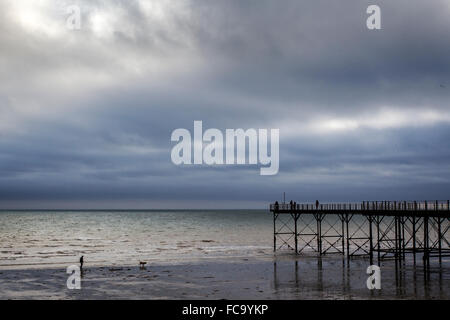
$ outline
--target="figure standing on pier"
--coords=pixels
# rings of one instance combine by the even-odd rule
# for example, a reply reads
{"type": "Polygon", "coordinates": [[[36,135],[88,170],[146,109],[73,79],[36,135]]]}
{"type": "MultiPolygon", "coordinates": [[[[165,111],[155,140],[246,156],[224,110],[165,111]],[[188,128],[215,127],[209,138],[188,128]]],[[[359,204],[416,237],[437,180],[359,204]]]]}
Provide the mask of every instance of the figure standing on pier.
{"type": "Polygon", "coordinates": [[[318,209],[319,205],[319,201],[317,200],[316,199],[315,206],[316,204],[316,209],[318,209]]]}

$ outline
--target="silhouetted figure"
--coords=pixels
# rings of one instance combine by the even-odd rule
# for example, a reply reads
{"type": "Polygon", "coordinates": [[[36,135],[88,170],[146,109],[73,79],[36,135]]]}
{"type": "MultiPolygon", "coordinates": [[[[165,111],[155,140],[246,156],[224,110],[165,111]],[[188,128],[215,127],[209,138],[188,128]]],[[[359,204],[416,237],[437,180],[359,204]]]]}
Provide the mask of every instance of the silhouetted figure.
{"type": "Polygon", "coordinates": [[[85,256],[81,256],[79,262],[80,260],[80,270],[82,270],[83,269],[84,257],[85,256]]]}
{"type": "Polygon", "coordinates": [[[319,201],[317,199],[315,205],[316,205],[316,209],[318,209],[319,205],[319,201]]]}
{"type": "Polygon", "coordinates": [[[279,204],[277,200],[275,203],[275,210],[278,210],[279,208],[279,204]]]}
{"type": "Polygon", "coordinates": [[[291,199],[290,204],[290,208],[292,211],[293,207],[293,202],[291,199]]]}

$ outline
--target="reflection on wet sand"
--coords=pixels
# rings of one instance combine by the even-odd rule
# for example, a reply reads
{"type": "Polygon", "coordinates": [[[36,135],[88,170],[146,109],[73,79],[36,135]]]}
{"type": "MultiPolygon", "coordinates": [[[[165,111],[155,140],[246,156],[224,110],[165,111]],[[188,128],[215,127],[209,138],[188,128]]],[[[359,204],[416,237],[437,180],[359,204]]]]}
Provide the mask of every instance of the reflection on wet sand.
{"type": "Polygon", "coordinates": [[[368,276],[365,271],[369,265],[369,259],[351,259],[332,257],[312,257],[298,256],[294,260],[282,259],[276,259],[273,265],[273,288],[276,297],[281,298],[287,295],[292,295],[299,298],[356,299],[448,299],[450,295],[450,270],[448,260],[444,263],[437,263],[429,267],[425,267],[419,264],[397,263],[393,261],[383,261],[380,266],[381,270],[381,290],[368,290],[366,283],[368,276]]]}

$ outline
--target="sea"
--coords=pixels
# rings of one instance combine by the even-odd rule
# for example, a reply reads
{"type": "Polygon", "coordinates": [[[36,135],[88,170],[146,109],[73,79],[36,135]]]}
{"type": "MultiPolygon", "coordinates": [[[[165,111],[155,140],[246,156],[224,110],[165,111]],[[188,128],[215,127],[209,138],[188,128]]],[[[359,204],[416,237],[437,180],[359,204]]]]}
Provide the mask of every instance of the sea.
{"type": "Polygon", "coordinates": [[[55,267],[65,266],[76,263],[82,255],[86,264],[93,265],[136,265],[141,261],[164,264],[194,262],[200,260],[233,257],[258,257],[271,255],[273,251],[273,216],[266,210],[119,210],[31,211],[0,211],[0,269],[55,267]]]}

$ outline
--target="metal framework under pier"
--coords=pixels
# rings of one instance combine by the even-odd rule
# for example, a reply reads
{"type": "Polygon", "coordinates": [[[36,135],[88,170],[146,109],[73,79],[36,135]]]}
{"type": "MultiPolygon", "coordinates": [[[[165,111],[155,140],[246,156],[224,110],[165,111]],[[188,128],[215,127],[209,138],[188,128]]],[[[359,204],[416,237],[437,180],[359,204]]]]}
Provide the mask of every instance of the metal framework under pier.
{"type": "Polygon", "coordinates": [[[273,214],[274,251],[284,248],[292,249],[297,254],[307,251],[314,251],[321,255],[333,253],[345,255],[349,258],[357,256],[368,256],[372,264],[375,257],[378,262],[384,259],[404,260],[407,255],[412,255],[415,263],[417,254],[421,254],[425,265],[429,265],[430,258],[436,258],[441,262],[443,257],[450,257],[450,200],[443,201],[364,201],[360,203],[337,203],[317,204],[275,203],[270,205],[270,210],[273,214]]]}

